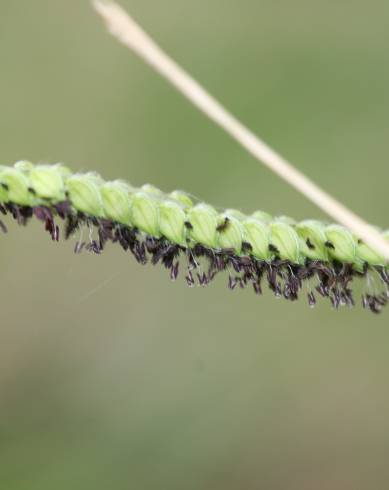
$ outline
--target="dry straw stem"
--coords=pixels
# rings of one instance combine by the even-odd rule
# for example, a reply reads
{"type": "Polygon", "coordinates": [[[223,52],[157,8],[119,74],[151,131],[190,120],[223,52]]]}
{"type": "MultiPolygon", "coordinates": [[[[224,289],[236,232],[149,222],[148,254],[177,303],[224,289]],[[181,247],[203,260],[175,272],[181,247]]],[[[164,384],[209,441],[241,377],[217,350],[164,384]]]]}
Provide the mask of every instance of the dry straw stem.
{"type": "Polygon", "coordinates": [[[179,91],[212,120],[224,130],[251,154],[310,200],[335,220],[348,228],[378,252],[382,253],[389,261],[389,245],[374,228],[322,189],[271,148],[244,125],[226,109],[159,47],[141,27],[118,5],[109,1],[93,0],[94,7],[104,20],[111,34],[135,53],[164,77],[179,91]]]}

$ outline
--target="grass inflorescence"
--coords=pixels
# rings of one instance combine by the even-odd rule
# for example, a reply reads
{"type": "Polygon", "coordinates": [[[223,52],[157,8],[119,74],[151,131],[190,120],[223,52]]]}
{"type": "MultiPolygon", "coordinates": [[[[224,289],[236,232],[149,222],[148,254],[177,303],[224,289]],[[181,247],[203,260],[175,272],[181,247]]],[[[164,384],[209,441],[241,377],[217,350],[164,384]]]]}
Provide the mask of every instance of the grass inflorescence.
{"type": "MultiPolygon", "coordinates": [[[[303,290],[311,306],[315,305],[317,295],[329,299],[335,309],[343,305],[354,306],[354,299],[351,287],[354,277],[365,278],[366,291],[362,292],[362,305],[377,314],[388,301],[389,275],[386,260],[343,226],[312,220],[297,222],[285,216],[274,217],[260,210],[248,215],[230,208],[219,213],[214,207],[201,202],[195,203],[189,195],[178,190],[167,194],[149,184],[137,189],[120,180],[106,182],[96,173],[76,174],[63,165],[35,165],[22,160],[11,167],[0,166],[0,211],[5,215],[10,215],[23,226],[34,216],[44,223],[53,240],[58,241],[60,237],[59,220],[64,221],[64,238],[80,233],[85,226],[97,233],[90,233],[87,241],[77,240],[74,251],[79,254],[83,249],[100,254],[108,242],[117,243],[126,251],[131,251],[139,263],[161,264],[169,270],[171,279],[175,280],[179,274],[180,261],[184,258],[185,266],[184,275],[189,286],[209,284],[219,272],[227,271],[229,289],[250,287],[260,296],[264,282],[276,296],[295,301],[303,290]]],[[[0,227],[5,233],[6,225],[0,220],[0,227]]],[[[389,232],[382,232],[383,236],[389,240],[389,232]]]]}

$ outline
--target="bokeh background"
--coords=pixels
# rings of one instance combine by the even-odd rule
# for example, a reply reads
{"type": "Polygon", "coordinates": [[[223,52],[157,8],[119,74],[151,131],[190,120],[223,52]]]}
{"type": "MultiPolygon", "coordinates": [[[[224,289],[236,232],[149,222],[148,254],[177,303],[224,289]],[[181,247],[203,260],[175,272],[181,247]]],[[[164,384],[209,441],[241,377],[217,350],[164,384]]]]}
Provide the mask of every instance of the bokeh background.
{"type": "MultiPolygon", "coordinates": [[[[388,311],[377,318],[359,308],[334,312],[326,302],[311,310],[303,300],[293,305],[266,295],[259,299],[249,291],[227,291],[224,277],[207,288],[188,289],[182,280],[171,284],[164,269],[138,266],[131,256],[112,246],[101,256],[72,254],[74,243],[53,244],[36,222],[23,230],[8,222],[11,231],[0,239],[0,487],[6,490],[205,489],[253,489],[324,490],[387,489],[389,484],[389,354],[388,311]]],[[[389,3],[384,1],[196,0],[125,0],[121,1],[156,39],[214,94],[266,140],[337,197],[371,221],[382,226],[389,226],[387,211],[389,118],[389,3]]],[[[250,211],[258,208],[299,218],[321,218],[323,214],[261,166],[193,108],[140,61],[109,37],[86,0],[0,0],[0,163],[8,164],[22,158],[46,162],[62,161],[76,170],[96,170],[107,178],[123,177],[137,186],[149,181],[165,190],[182,188],[213,204],[250,211]]]]}

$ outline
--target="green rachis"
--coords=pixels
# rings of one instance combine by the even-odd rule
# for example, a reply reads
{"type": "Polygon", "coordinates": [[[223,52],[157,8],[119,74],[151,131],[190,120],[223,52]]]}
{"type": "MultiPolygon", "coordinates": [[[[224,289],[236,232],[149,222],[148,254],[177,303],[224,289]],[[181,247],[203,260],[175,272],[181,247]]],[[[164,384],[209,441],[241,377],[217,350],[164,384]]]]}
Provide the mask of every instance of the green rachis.
{"type": "MultiPolygon", "coordinates": [[[[219,211],[207,204],[197,203],[185,192],[177,191],[166,194],[151,185],[135,188],[120,180],[106,182],[96,173],[73,173],[63,165],[34,165],[23,160],[12,167],[0,166],[0,207],[4,214],[9,213],[23,225],[34,215],[45,222],[46,228],[57,241],[60,232],[55,222],[56,217],[65,220],[65,237],[72,235],[83,225],[96,228],[98,239],[76,244],[77,253],[84,247],[97,253],[101,251],[107,241],[119,242],[125,250],[131,250],[139,262],[145,263],[149,257],[153,263],[161,262],[170,269],[173,280],[178,276],[179,257],[185,255],[187,260],[186,279],[189,285],[209,283],[218,271],[229,270],[229,288],[251,284],[256,292],[260,294],[263,277],[275,294],[295,301],[305,282],[310,305],[316,302],[314,291],[330,299],[334,307],[354,304],[350,283],[355,276],[371,275],[379,286],[379,291],[369,291],[362,296],[363,305],[376,313],[387,301],[388,274],[385,259],[365,244],[343,226],[311,220],[297,222],[287,217],[274,217],[260,210],[248,215],[233,209],[219,211]]],[[[389,240],[389,232],[383,231],[383,236],[389,240]]]]}

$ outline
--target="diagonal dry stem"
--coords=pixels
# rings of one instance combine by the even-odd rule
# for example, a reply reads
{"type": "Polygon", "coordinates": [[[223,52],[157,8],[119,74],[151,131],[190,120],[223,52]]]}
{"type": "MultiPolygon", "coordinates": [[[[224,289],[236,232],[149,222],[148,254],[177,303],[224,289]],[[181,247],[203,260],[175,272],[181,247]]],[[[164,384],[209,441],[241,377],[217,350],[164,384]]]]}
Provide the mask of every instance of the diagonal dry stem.
{"type": "Polygon", "coordinates": [[[227,110],[160,48],[120,6],[110,1],[94,0],[94,7],[107,24],[109,30],[116,38],[133,51],[164,77],[179,91],[212,120],[221,127],[234,139],[258,160],[269,168],[310,200],[335,220],[347,227],[373,248],[385,256],[389,262],[389,245],[374,228],[322,189],[271,148],[245,126],[227,110]]]}

